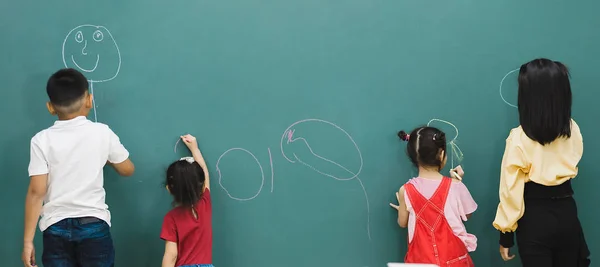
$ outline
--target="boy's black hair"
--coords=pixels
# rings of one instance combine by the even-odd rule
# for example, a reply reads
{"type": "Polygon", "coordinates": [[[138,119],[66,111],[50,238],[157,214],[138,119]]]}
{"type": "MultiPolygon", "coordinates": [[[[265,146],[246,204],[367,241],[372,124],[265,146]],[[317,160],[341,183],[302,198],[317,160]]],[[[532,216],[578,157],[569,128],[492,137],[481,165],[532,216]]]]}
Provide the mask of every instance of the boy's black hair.
{"type": "Polygon", "coordinates": [[[438,129],[433,127],[422,126],[415,129],[409,135],[404,131],[397,132],[400,139],[408,142],[407,147],[407,154],[414,166],[418,168],[419,166],[426,167],[433,167],[438,168],[439,171],[443,166],[443,160],[440,156],[440,153],[445,153],[446,149],[446,138],[445,133],[438,129]]]}
{"type": "Polygon", "coordinates": [[[85,96],[89,86],[88,80],[86,78],[81,72],[71,68],[65,68],[67,69],[62,69],[51,75],[47,83],[46,89],[50,101],[60,112],[71,113],[77,111],[81,106],[77,104],[85,96]]]}
{"type": "Polygon", "coordinates": [[[174,199],[174,204],[178,206],[189,207],[195,206],[201,198],[204,190],[205,176],[204,171],[200,165],[196,162],[189,162],[185,160],[179,160],[172,163],[167,169],[166,182],[165,183],[174,199]]]}
{"type": "Polygon", "coordinates": [[[542,58],[533,60],[521,66],[518,79],[518,107],[520,124],[525,134],[531,139],[543,145],[548,144],[560,137],[570,138],[571,134],[571,117],[572,95],[568,68],[560,62],[542,58]]]}

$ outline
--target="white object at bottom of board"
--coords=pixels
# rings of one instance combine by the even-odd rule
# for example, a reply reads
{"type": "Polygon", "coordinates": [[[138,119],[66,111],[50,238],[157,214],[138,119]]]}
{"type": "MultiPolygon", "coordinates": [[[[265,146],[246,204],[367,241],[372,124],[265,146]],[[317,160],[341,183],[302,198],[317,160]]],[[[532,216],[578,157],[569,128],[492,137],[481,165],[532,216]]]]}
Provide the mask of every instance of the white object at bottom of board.
{"type": "Polygon", "coordinates": [[[419,264],[401,263],[389,263],[388,262],[387,267],[439,267],[438,265],[430,264],[419,264]]]}

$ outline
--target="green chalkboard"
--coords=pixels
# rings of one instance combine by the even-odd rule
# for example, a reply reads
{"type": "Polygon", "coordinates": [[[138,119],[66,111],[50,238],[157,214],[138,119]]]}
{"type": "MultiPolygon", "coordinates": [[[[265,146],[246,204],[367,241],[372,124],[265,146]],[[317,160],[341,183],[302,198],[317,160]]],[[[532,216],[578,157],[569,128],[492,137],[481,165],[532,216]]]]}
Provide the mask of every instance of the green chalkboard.
{"type": "MultiPolygon", "coordinates": [[[[304,0],[68,1],[19,1],[0,2],[0,115],[1,178],[0,201],[3,205],[0,250],[3,266],[20,266],[24,199],[28,182],[29,139],[38,131],[51,125],[53,118],[45,111],[45,82],[51,73],[68,65],[85,71],[93,86],[97,110],[89,116],[112,127],[129,150],[138,170],[132,178],[121,178],[108,168],[105,182],[117,254],[117,266],[159,266],[165,244],[158,238],[162,220],[172,201],[162,184],[167,164],[185,154],[185,147],[175,144],[179,135],[189,132],[197,136],[209,164],[213,182],[214,238],[214,264],[223,267],[258,266],[282,266],[383,267],[387,262],[402,261],[406,247],[406,232],[397,226],[395,212],[387,204],[395,199],[394,192],[415,173],[395,133],[431,122],[445,130],[454,140],[453,164],[461,163],[467,174],[464,181],[480,206],[466,227],[480,238],[473,256],[476,266],[505,266],[498,254],[497,232],[490,226],[495,214],[500,163],[506,136],[518,124],[516,108],[516,73],[508,73],[532,58],[547,57],[565,62],[573,71],[574,115],[585,137],[585,154],[574,187],[592,254],[600,253],[600,215],[594,214],[600,173],[594,165],[600,159],[596,100],[600,97],[597,69],[600,41],[599,1],[517,0],[493,1],[304,0]]],[[[40,261],[42,238],[38,232],[36,242],[40,261]]],[[[519,266],[517,260],[507,266],[519,266]]]]}

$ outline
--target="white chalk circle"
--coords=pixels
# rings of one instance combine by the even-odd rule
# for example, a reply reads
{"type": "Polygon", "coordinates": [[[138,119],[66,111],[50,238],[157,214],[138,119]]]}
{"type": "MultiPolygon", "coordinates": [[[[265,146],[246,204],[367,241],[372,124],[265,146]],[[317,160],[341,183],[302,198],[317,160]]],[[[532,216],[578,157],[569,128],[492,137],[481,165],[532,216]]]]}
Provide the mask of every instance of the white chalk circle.
{"type": "Polygon", "coordinates": [[[68,68],[73,68],[83,72],[91,83],[104,82],[112,80],[118,75],[121,65],[121,55],[117,44],[111,33],[106,27],[98,25],[85,24],[76,27],[68,32],[63,42],[62,49],[63,65],[68,68]]]}
{"type": "MultiPolygon", "coordinates": [[[[216,168],[219,178],[218,177],[220,187],[225,191],[228,196],[232,199],[240,201],[246,201],[251,200],[257,197],[261,192],[264,185],[265,177],[262,165],[254,154],[247,150],[243,148],[231,148],[223,153],[218,159],[216,164],[216,168]],[[222,172],[220,168],[220,164],[222,159],[231,152],[235,151],[244,152],[252,157],[258,166],[260,170],[261,180],[261,184],[256,193],[252,196],[246,198],[235,196],[223,185],[223,177],[222,172]]],[[[250,175],[244,175],[244,177],[250,177],[250,175]]]]}
{"type": "Polygon", "coordinates": [[[518,71],[521,69],[519,68],[512,70],[505,75],[500,82],[499,89],[499,93],[502,100],[508,105],[512,107],[517,108],[517,105],[513,104],[506,100],[505,94],[503,91],[505,85],[505,81],[507,78],[508,77],[512,75],[510,74],[518,74],[518,71]]]}

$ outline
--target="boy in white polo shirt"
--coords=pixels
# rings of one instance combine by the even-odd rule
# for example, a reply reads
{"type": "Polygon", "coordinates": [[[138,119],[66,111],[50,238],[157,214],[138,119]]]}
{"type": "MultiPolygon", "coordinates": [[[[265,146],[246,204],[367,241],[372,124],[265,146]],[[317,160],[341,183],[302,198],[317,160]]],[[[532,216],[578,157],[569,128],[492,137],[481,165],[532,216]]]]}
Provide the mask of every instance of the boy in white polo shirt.
{"type": "Polygon", "coordinates": [[[114,266],[114,250],[110,230],[110,213],[105,202],[105,191],[103,187],[103,167],[109,163],[121,176],[131,176],[134,171],[134,165],[129,159],[129,154],[113,131],[106,125],[90,121],[86,118],[93,105],[93,97],[88,91],[88,81],[84,75],[73,69],[61,69],[49,78],[46,89],[50,100],[47,104],[48,111],[53,115],[57,115],[58,119],[53,126],[38,133],[32,138],[29,167],[30,183],[26,199],[25,215],[23,261],[26,267],[36,266],[33,242],[38,218],[40,229],[43,233],[44,248],[42,256],[43,267],[68,266],[101,267],[114,266]]]}

